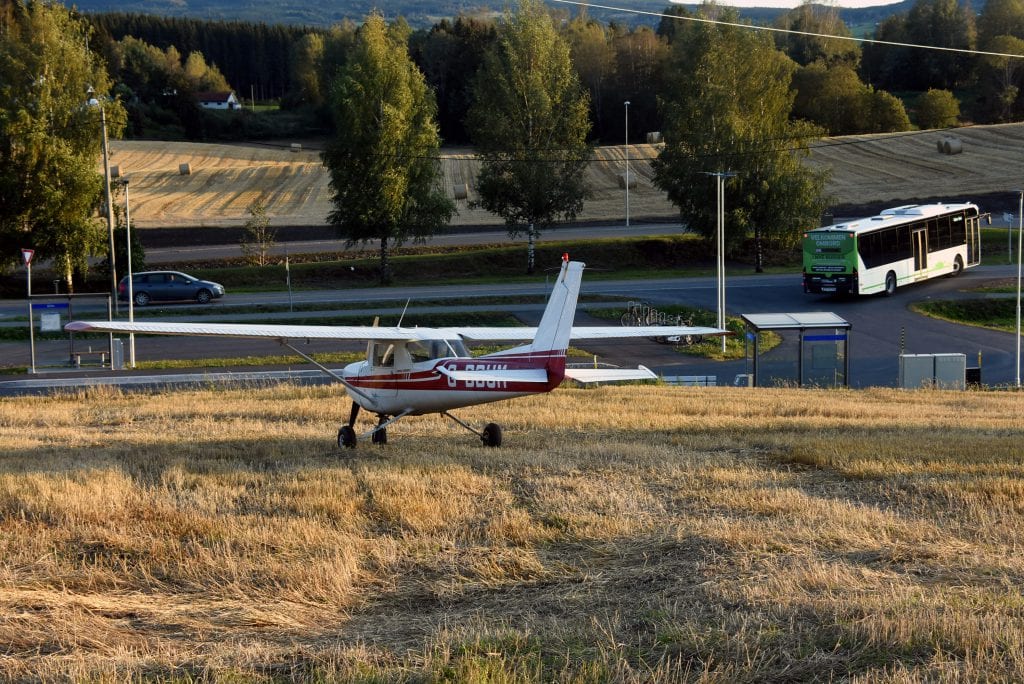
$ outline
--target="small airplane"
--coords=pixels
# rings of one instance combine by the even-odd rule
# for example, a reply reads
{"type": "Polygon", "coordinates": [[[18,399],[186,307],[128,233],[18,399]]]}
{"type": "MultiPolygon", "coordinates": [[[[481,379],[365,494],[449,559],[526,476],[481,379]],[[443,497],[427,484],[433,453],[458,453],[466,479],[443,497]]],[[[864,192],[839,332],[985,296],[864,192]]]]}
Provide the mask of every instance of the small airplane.
{"type": "Polygon", "coordinates": [[[493,422],[478,430],[449,413],[452,409],[552,391],[567,378],[583,383],[654,379],[658,376],[642,365],[635,369],[566,367],[566,352],[571,340],[700,335],[705,337],[727,335],[727,331],[715,328],[686,326],[572,327],[584,265],[565,256],[538,327],[479,327],[415,328],[364,326],[333,326],[97,321],[70,321],[64,330],[79,333],[129,333],[275,339],[344,386],[352,401],[348,422],[340,427],[337,439],[340,448],[354,448],[359,440],[369,436],[373,444],[387,444],[387,428],[403,417],[436,413],[444,415],[479,437],[485,446],[496,447],[502,443],[501,427],[493,422]],[[339,372],[324,366],[294,346],[294,341],[311,339],[356,340],[367,342],[367,360],[348,364],[339,372]],[[466,352],[465,342],[529,342],[520,346],[475,357],[466,352]],[[354,425],[361,408],[376,414],[379,422],[370,431],[357,436],[354,425]]]}

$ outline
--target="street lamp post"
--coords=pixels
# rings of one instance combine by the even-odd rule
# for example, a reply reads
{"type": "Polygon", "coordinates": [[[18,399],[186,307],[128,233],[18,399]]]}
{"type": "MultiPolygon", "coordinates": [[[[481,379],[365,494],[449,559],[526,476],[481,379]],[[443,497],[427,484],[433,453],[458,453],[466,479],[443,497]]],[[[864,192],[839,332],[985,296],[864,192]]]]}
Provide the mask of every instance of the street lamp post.
{"type": "Polygon", "coordinates": [[[1020,198],[1018,236],[1018,261],[1016,305],[1016,388],[1021,389],[1021,289],[1022,267],[1022,243],[1024,232],[1024,190],[1019,190],[1020,198]]]}
{"type": "Polygon", "coordinates": [[[630,212],[629,193],[630,177],[629,154],[628,131],[628,114],[630,101],[624,101],[625,111],[625,225],[628,229],[630,225],[630,212]]]}
{"type": "MultiPolygon", "coordinates": [[[[727,171],[705,172],[706,175],[716,176],[717,219],[716,224],[717,250],[717,328],[725,329],[726,320],[725,291],[725,269],[724,262],[725,246],[724,234],[725,230],[724,209],[724,180],[735,176],[737,172],[727,171]]],[[[726,336],[721,336],[721,352],[726,352],[726,336]]]]}
{"type": "Polygon", "coordinates": [[[117,294],[117,281],[115,255],[114,228],[114,222],[111,195],[111,183],[107,129],[105,115],[105,109],[101,101],[96,98],[94,89],[90,86],[87,91],[89,98],[87,102],[89,106],[98,106],[100,111],[102,138],[102,145],[104,172],[104,183],[106,210],[109,238],[109,259],[111,290],[114,312],[116,313],[118,305],[117,294]]]}
{"type": "MultiPolygon", "coordinates": [[[[127,253],[127,289],[129,322],[134,322],[134,303],[132,257],[132,249],[129,192],[128,189],[130,181],[126,178],[122,178],[122,182],[125,190],[125,218],[127,253]]],[[[136,365],[134,333],[129,333],[129,366],[134,369],[136,365]]]]}

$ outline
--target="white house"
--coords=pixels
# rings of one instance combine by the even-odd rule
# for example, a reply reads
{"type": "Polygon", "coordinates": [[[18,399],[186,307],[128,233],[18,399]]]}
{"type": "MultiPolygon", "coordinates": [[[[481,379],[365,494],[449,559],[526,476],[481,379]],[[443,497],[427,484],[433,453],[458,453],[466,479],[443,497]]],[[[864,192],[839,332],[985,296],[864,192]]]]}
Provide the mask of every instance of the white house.
{"type": "Polygon", "coordinates": [[[196,94],[198,100],[201,107],[208,109],[212,109],[231,110],[240,109],[241,106],[233,91],[218,91],[216,92],[200,92],[196,94]]]}

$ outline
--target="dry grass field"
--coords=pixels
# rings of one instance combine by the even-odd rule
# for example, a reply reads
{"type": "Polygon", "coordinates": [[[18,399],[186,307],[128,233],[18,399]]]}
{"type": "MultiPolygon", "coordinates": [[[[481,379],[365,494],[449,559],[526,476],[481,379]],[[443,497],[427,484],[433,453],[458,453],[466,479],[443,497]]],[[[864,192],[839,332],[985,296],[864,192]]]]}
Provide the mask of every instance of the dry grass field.
{"type": "MultiPolygon", "coordinates": [[[[238,226],[248,218],[246,209],[255,198],[263,197],[274,225],[322,225],[332,206],[328,178],[317,151],[307,145],[295,152],[287,145],[226,145],[149,141],[113,141],[111,163],[120,166],[131,179],[132,221],[141,228],[172,226],[238,226]],[[180,175],[179,166],[188,163],[192,174],[180,175]]],[[[1024,156],[1024,123],[995,126],[966,127],[952,132],[963,141],[963,153],[952,156],[939,153],[936,145],[947,133],[936,131],[826,139],[816,145],[809,163],[832,169],[833,177],[829,189],[835,204],[854,205],[938,197],[966,201],[992,192],[1006,192],[1009,197],[1020,184],[1019,162],[1024,156]]],[[[625,211],[624,192],[617,183],[624,170],[625,147],[599,147],[587,174],[592,196],[585,205],[581,220],[622,220],[625,211]]],[[[631,217],[669,217],[676,213],[664,194],[652,186],[649,162],[660,148],[649,145],[630,145],[631,164],[639,177],[638,187],[630,192],[631,217]]],[[[467,185],[472,198],[477,164],[468,150],[444,150],[444,187],[452,194],[456,186],[467,185]]],[[[499,224],[498,218],[461,201],[453,224],[499,224]]]]}
{"type": "Polygon", "coordinates": [[[0,399],[0,680],[427,681],[507,682],[1024,681],[1024,448],[1024,399],[1013,393],[634,387],[571,390],[459,412],[474,423],[496,418],[506,427],[506,446],[493,451],[440,417],[409,419],[392,427],[390,445],[339,456],[331,441],[347,405],[337,389],[286,387],[139,395],[100,391],[58,397],[0,399]]]}

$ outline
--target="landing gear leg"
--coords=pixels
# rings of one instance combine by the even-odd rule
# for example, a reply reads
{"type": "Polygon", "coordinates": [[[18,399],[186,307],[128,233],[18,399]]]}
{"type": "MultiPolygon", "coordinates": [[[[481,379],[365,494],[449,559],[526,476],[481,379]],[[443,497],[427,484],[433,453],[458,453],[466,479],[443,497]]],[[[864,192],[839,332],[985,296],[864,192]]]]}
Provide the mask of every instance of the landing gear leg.
{"type": "Polygon", "coordinates": [[[346,449],[355,449],[357,442],[357,438],[354,429],[354,425],[360,409],[359,404],[353,402],[350,412],[349,422],[339,429],[337,441],[340,448],[346,449]]]}
{"type": "Polygon", "coordinates": [[[385,426],[389,421],[387,416],[384,414],[378,414],[378,426],[372,433],[371,439],[372,443],[377,444],[382,446],[387,444],[387,430],[385,426]]]}
{"type": "Polygon", "coordinates": [[[447,412],[441,413],[464,428],[480,437],[483,444],[489,447],[499,447],[502,442],[502,433],[500,425],[493,423],[488,423],[481,432],[477,430],[458,418],[447,412]]]}

